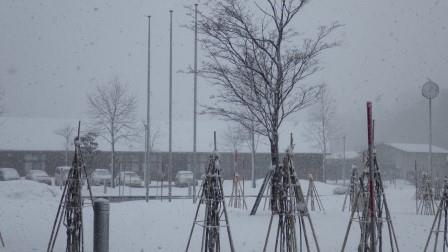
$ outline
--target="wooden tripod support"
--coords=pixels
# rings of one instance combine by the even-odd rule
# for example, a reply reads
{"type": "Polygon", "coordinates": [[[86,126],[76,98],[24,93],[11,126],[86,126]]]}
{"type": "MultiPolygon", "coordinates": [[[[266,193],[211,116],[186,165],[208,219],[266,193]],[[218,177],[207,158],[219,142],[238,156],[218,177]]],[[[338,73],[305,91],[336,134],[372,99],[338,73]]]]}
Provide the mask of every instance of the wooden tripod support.
{"type": "Polygon", "coordinates": [[[316,204],[317,206],[318,211],[326,212],[325,211],[325,210],[316,187],[314,181],[312,174],[310,174],[308,175],[309,181],[308,189],[307,193],[306,200],[307,207],[309,202],[310,204],[310,209],[311,211],[315,211],[316,209],[316,204]]]}
{"type": "Polygon", "coordinates": [[[235,251],[231,233],[228,215],[225,202],[224,201],[224,195],[219,165],[219,159],[216,153],[216,136],[215,139],[215,151],[210,156],[209,163],[201,185],[201,193],[199,202],[196,211],[185,252],[189,251],[191,241],[195,226],[197,225],[202,226],[202,233],[201,252],[220,252],[221,248],[220,227],[226,227],[231,252],[235,251]],[[198,214],[201,206],[205,206],[204,216],[204,220],[198,220],[198,214]]]}

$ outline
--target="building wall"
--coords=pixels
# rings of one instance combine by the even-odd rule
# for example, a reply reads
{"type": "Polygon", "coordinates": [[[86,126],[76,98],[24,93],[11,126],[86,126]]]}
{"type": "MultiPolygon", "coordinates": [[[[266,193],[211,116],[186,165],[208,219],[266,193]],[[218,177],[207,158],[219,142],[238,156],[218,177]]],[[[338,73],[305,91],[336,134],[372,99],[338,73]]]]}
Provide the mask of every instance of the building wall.
{"type": "MultiPolygon", "coordinates": [[[[0,151],[0,167],[7,167],[16,168],[22,177],[31,169],[39,169],[47,171],[52,177],[56,167],[65,165],[65,151],[0,151]]],[[[322,162],[320,154],[313,154],[299,153],[294,155],[294,163],[297,173],[300,178],[305,178],[311,173],[317,179],[321,179],[321,166],[322,162]]],[[[134,170],[142,176],[144,172],[144,152],[117,152],[115,156],[115,160],[117,172],[120,170],[134,170]]],[[[168,179],[168,171],[169,153],[165,152],[155,152],[151,154],[150,171],[151,179],[159,180],[162,179],[168,179]]],[[[193,152],[172,152],[173,166],[173,180],[177,171],[182,170],[189,170],[193,168],[194,160],[193,152]]],[[[84,157],[88,172],[98,168],[109,169],[111,161],[111,152],[98,152],[90,157],[84,157]]],[[[270,167],[270,153],[257,153],[255,160],[255,178],[263,178],[270,167]]],[[[221,170],[224,178],[228,179],[232,177],[234,173],[234,153],[227,153],[219,153],[221,170]]],[[[237,171],[244,179],[250,179],[251,171],[251,157],[250,153],[238,153],[238,166],[237,171]]],[[[195,173],[197,177],[204,173],[206,165],[208,164],[210,153],[197,153],[198,166],[196,168],[195,173]]],[[[69,152],[69,163],[71,163],[73,156],[73,152],[69,152]]]]}
{"type": "MultiPolygon", "coordinates": [[[[381,144],[376,147],[377,155],[378,162],[381,168],[387,171],[392,171],[394,168],[397,172],[397,177],[407,179],[413,179],[414,177],[415,163],[419,171],[427,171],[429,167],[429,157],[428,153],[419,153],[407,152],[397,149],[385,144],[381,144]]],[[[433,172],[435,176],[444,176],[448,175],[448,171],[447,154],[441,153],[432,153],[433,172]]]]}
{"type": "Polygon", "coordinates": [[[326,160],[326,171],[327,179],[330,180],[339,180],[343,178],[344,173],[345,171],[345,179],[349,180],[352,173],[352,166],[354,166],[358,168],[362,168],[363,167],[361,158],[359,156],[358,158],[346,159],[344,164],[344,159],[338,159],[334,158],[326,160]]]}
{"type": "Polygon", "coordinates": [[[375,147],[377,161],[383,178],[387,179],[388,178],[406,178],[405,173],[402,168],[403,166],[403,152],[388,145],[380,144],[375,147]]]}

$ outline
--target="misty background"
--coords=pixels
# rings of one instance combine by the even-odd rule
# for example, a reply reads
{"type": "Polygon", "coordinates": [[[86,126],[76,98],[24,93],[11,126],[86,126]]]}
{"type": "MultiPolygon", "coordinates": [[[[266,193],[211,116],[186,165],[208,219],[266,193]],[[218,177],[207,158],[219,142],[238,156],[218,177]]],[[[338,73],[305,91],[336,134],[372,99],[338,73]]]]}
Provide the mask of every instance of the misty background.
{"type": "MultiPolygon", "coordinates": [[[[128,85],[129,90],[137,96],[139,118],[144,119],[146,114],[147,48],[148,25],[146,16],[151,14],[151,106],[151,120],[163,128],[168,122],[168,80],[169,10],[174,9],[173,104],[173,124],[182,123],[185,127],[173,135],[192,132],[193,98],[193,75],[185,73],[193,61],[193,32],[182,27],[192,21],[183,5],[193,5],[195,1],[167,0],[94,1],[20,0],[0,0],[0,86],[3,92],[4,120],[8,117],[87,118],[87,93],[94,91],[95,86],[104,84],[116,77],[128,85]]],[[[421,96],[421,87],[429,77],[440,86],[441,93],[433,102],[433,144],[448,148],[448,121],[445,110],[448,106],[447,82],[448,78],[448,29],[448,2],[437,0],[420,1],[414,0],[377,1],[351,0],[322,0],[309,2],[301,16],[294,21],[294,26],[301,34],[303,39],[316,33],[318,26],[338,22],[344,25],[329,38],[341,42],[340,46],[325,52],[320,58],[323,69],[306,81],[309,86],[326,83],[335,101],[337,123],[340,127],[338,135],[330,144],[333,151],[341,150],[340,137],[347,135],[347,148],[358,150],[366,147],[365,102],[370,99],[373,103],[377,142],[427,143],[428,115],[428,101],[421,96]]],[[[205,79],[199,78],[198,100],[200,104],[208,104],[215,90],[205,79]]],[[[307,121],[311,108],[300,112],[290,118],[290,122],[293,126],[307,121]]],[[[162,136],[159,149],[166,149],[168,143],[162,136]]],[[[212,120],[206,115],[199,115],[199,121],[212,120]]],[[[212,119],[222,126],[228,123],[212,119]]]]}

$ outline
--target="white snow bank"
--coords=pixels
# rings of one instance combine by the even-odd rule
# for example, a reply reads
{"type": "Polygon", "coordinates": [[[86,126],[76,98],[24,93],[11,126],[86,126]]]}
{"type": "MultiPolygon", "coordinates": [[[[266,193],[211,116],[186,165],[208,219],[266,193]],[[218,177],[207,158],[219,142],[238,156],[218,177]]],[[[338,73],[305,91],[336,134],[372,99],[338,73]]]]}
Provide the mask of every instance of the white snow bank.
{"type": "Polygon", "coordinates": [[[15,180],[13,181],[0,181],[0,199],[27,200],[32,200],[55,199],[59,199],[59,189],[56,187],[49,186],[45,184],[32,181],[28,180],[15,180]]]}
{"type": "MultiPolygon", "coordinates": [[[[174,200],[170,203],[166,201],[153,200],[148,203],[142,201],[111,203],[110,222],[110,251],[158,251],[171,252],[184,251],[196,209],[191,200],[174,200]]],[[[6,252],[45,251],[58,205],[60,193],[59,188],[27,181],[0,182],[0,229],[7,245],[6,252]]],[[[396,185],[387,184],[386,194],[401,251],[413,252],[422,251],[434,216],[415,216],[414,186],[399,180],[396,185]]],[[[310,212],[322,251],[338,251],[341,247],[349,219],[350,213],[341,211],[345,195],[332,195],[333,189],[340,185],[324,184],[316,181],[316,186],[325,208],[325,212],[310,212]]],[[[249,212],[254,202],[254,197],[247,197],[248,211],[228,207],[228,211],[234,244],[237,251],[251,252],[262,251],[270,216],[268,208],[264,210],[264,199],[261,203],[256,216],[249,216],[249,212]]],[[[85,244],[86,251],[91,251],[93,234],[93,218],[91,206],[85,206],[83,214],[84,218],[85,244]]],[[[352,225],[347,251],[355,251],[359,238],[359,225],[352,225]]],[[[191,251],[199,251],[202,234],[198,225],[192,237],[191,251]]],[[[55,251],[64,251],[65,230],[62,225],[55,251]]],[[[250,184],[246,182],[246,195],[255,194],[259,190],[250,188],[250,184]]],[[[228,251],[226,232],[222,232],[223,251],[228,251]]],[[[305,180],[301,180],[302,190],[306,193],[309,183],[305,180]]],[[[228,194],[231,187],[230,181],[226,181],[223,188],[228,194]]],[[[172,193],[185,193],[185,189],[176,188],[172,193]]],[[[198,219],[203,219],[204,215],[202,206],[198,219]]],[[[156,190],[150,190],[151,195],[155,194],[156,190]]],[[[257,180],[257,185],[261,186],[261,180],[257,180]]],[[[387,236],[386,227],[383,234],[387,236]]],[[[164,189],[165,196],[168,191],[164,189]]],[[[385,251],[389,251],[385,245],[385,251]]]]}

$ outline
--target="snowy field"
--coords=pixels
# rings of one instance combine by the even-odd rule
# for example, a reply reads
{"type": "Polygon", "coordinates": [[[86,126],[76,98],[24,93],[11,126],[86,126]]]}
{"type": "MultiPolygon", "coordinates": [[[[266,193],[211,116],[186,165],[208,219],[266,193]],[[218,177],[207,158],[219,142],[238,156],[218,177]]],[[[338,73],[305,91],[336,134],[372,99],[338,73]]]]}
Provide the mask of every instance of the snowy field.
{"type": "MultiPolygon", "coordinates": [[[[192,224],[196,206],[192,204],[192,200],[173,200],[170,204],[168,201],[152,200],[148,203],[141,201],[111,203],[110,230],[110,251],[139,251],[184,251],[192,224]]],[[[24,180],[18,181],[0,182],[0,230],[7,245],[6,249],[0,247],[0,251],[20,252],[33,251],[46,251],[52,225],[59,201],[61,192],[59,188],[24,180]]],[[[396,186],[387,184],[387,199],[391,210],[400,250],[410,252],[422,251],[433,217],[429,216],[419,216],[415,214],[414,187],[403,181],[398,181],[396,186]]],[[[349,216],[349,211],[341,212],[344,195],[331,195],[336,185],[315,183],[327,212],[312,212],[311,216],[317,233],[321,251],[340,251],[349,216]]],[[[269,210],[263,211],[263,200],[256,216],[249,216],[249,210],[228,208],[232,234],[236,251],[262,251],[270,216],[269,210]]],[[[86,251],[92,251],[93,214],[90,206],[84,209],[85,243],[86,251]]],[[[347,251],[355,251],[359,236],[358,225],[353,225],[347,251]]],[[[200,251],[201,230],[197,226],[190,251],[200,251]]],[[[62,226],[55,251],[64,251],[65,233],[62,226]]],[[[135,195],[143,194],[145,189],[125,188],[125,193],[135,195]]],[[[187,188],[173,188],[173,195],[187,195],[187,188]]],[[[249,188],[250,184],[247,180],[245,186],[247,195],[256,195],[257,189],[249,188]]],[[[223,230],[221,240],[224,245],[223,251],[228,251],[227,238],[223,230]]],[[[93,187],[94,195],[103,195],[103,186],[93,187]]],[[[224,186],[226,195],[231,192],[231,181],[226,181],[224,186]]],[[[307,181],[301,181],[303,191],[307,190],[308,185],[307,181]]],[[[248,198],[247,202],[250,210],[255,198],[248,198]]],[[[118,191],[109,189],[107,194],[118,195],[118,191]]],[[[152,187],[150,195],[161,193],[152,187]]],[[[385,245],[383,251],[389,251],[385,245]]],[[[164,195],[169,191],[164,188],[164,195]]],[[[262,183],[258,180],[257,185],[262,183]]]]}

